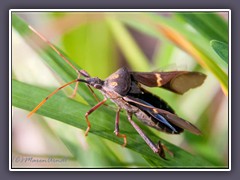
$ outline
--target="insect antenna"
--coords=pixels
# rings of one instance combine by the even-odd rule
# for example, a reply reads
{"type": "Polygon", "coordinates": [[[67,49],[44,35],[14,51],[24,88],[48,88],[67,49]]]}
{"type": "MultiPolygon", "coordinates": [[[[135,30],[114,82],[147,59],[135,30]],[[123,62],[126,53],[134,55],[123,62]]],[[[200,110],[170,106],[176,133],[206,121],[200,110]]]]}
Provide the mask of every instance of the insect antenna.
{"type": "Polygon", "coordinates": [[[50,41],[36,30],[31,26],[30,25],[28,26],[29,28],[30,29],[44,41],[60,56],[72,67],[79,75],[79,70],[63,55],[50,41]]]}
{"type": "Polygon", "coordinates": [[[69,85],[79,81],[79,79],[76,79],[72,81],[67,83],[60,87],[55,90],[50,94],[36,106],[27,116],[28,118],[38,110],[46,101],[60,90],[69,85]]]}
{"type": "MultiPolygon", "coordinates": [[[[86,77],[90,77],[90,76],[86,71],[82,70],[78,70],[64,55],[44,36],[31,26],[29,25],[28,27],[38,36],[52,48],[59,56],[63,58],[65,62],[71,66],[76,72],[78,74],[77,79],[78,79],[82,76],[86,77]]],[[[77,92],[79,81],[77,81],[72,95],[71,94],[71,98],[74,98],[77,92]]],[[[87,86],[92,94],[96,100],[98,103],[99,101],[99,100],[95,93],[94,92],[90,87],[88,84],[87,86]]]]}

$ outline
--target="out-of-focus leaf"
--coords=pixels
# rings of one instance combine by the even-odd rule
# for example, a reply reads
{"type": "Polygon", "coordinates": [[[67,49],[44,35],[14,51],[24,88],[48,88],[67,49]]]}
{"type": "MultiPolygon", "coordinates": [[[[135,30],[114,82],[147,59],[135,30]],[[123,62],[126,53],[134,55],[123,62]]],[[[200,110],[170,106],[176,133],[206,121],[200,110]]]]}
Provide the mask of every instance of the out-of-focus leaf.
{"type": "Polygon", "coordinates": [[[71,59],[75,61],[80,67],[82,67],[93,76],[97,76],[101,78],[106,77],[116,69],[116,60],[117,62],[116,54],[114,50],[115,48],[112,43],[112,37],[110,34],[109,29],[106,22],[104,20],[93,23],[86,23],[79,26],[64,34],[63,39],[62,37],[64,47],[67,53],[71,55],[71,59]]]}
{"type": "Polygon", "coordinates": [[[214,39],[225,42],[228,42],[228,26],[226,22],[220,16],[215,13],[207,12],[194,12],[190,13],[177,13],[177,17],[178,16],[182,17],[185,21],[191,25],[204,36],[210,41],[210,40],[214,39]]]}
{"type": "Polygon", "coordinates": [[[109,25],[109,29],[110,28],[113,35],[116,40],[117,43],[121,49],[132,69],[140,71],[145,71],[149,69],[149,64],[147,59],[136,43],[130,35],[129,33],[123,24],[118,20],[114,18],[108,18],[107,21],[109,25]]]}
{"type": "Polygon", "coordinates": [[[223,60],[228,64],[228,45],[222,42],[216,40],[212,40],[211,42],[210,40],[210,44],[211,46],[214,50],[219,56],[223,60]]]}
{"type": "Polygon", "coordinates": [[[14,29],[18,30],[19,34],[21,34],[23,36],[27,34],[29,34],[30,30],[25,22],[20,18],[16,15],[14,14],[12,14],[12,25],[14,28],[14,29]]]}
{"type": "Polygon", "coordinates": [[[163,67],[167,68],[167,65],[168,67],[170,63],[171,64],[170,60],[175,48],[172,44],[166,41],[166,42],[161,43],[159,49],[158,47],[158,51],[155,56],[154,61],[154,67],[158,67],[165,68],[163,67]]]}

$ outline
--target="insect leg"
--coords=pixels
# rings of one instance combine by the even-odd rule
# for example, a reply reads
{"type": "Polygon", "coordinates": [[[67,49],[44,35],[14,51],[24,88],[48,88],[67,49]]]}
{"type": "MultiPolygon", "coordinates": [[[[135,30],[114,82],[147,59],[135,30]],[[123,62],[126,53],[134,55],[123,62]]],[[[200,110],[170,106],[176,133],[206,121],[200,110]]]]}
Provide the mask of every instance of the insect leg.
{"type": "MultiPolygon", "coordinates": [[[[173,158],[174,156],[173,152],[168,149],[165,145],[160,142],[162,141],[159,141],[158,144],[158,148],[163,151],[164,154],[164,151],[164,150],[168,152],[173,158]]],[[[166,155],[164,155],[164,156],[165,156],[166,155]]]]}
{"type": "Polygon", "coordinates": [[[85,132],[85,136],[87,136],[89,131],[91,127],[90,121],[88,120],[88,116],[98,108],[106,102],[107,98],[104,98],[104,99],[93,107],[87,112],[86,112],[85,116],[86,120],[88,126],[85,132]]]}
{"type": "Polygon", "coordinates": [[[153,151],[155,153],[159,154],[159,156],[163,158],[164,160],[165,158],[165,156],[164,151],[161,145],[161,144],[157,146],[150,140],[140,128],[132,119],[132,114],[128,112],[127,113],[128,120],[135,129],[147,144],[153,151]]]}
{"type": "Polygon", "coordinates": [[[115,128],[114,132],[117,137],[125,139],[124,140],[124,144],[121,146],[125,147],[127,144],[127,139],[125,134],[120,134],[119,131],[119,114],[121,109],[119,108],[117,111],[115,121],[115,128]]]}
{"type": "MultiPolygon", "coordinates": [[[[79,81],[77,81],[72,95],[69,97],[74,98],[76,95],[79,83],[79,81]]],[[[79,79],[81,75],[82,74],[78,73],[77,79],[79,79]]]]}
{"type": "Polygon", "coordinates": [[[90,85],[87,84],[87,86],[94,97],[97,102],[100,102],[99,98],[97,96],[94,92],[92,88],[91,89],[90,85]]]}
{"type": "MultiPolygon", "coordinates": [[[[92,94],[97,102],[100,102],[99,98],[97,96],[93,90],[90,85],[86,84],[86,85],[89,89],[92,94]]],[[[116,108],[107,104],[102,104],[108,108],[113,110],[116,111],[116,108]]]]}

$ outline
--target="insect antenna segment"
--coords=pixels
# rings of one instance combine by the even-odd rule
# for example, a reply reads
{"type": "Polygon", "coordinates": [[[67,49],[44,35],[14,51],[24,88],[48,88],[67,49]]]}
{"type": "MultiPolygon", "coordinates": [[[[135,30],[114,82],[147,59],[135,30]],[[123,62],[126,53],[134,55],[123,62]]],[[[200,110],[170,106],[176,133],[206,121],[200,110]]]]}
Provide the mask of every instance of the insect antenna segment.
{"type": "Polygon", "coordinates": [[[31,26],[30,25],[28,26],[29,28],[30,29],[44,41],[60,56],[75,70],[78,74],[80,74],[78,69],[62,54],[50,41],[36,30],[31,26]]]}

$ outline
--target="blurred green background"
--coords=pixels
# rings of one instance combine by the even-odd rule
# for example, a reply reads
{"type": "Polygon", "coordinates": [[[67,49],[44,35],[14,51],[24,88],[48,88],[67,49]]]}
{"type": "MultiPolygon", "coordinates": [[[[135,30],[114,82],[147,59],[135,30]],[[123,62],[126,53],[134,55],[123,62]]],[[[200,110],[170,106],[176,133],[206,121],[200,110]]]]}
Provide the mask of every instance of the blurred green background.
{"type": "MultiPolygon", "coordinates": [[[[12,166],[16,168],[21,167],[56,168],[60,167],[73,168],[146,168],[162,167],[167,168],[228,168],[228,136],[229,132],[228,107],[228,12],[104,12],[14,12],[12,16],[12,65],[13,89],[12,98],[13,102],[12,119],[12,166]],[[84,132],[87,126],[84,119],[85,112],[96,103],[84,86],[80,86],[77,97],[73,100],[67,98],[72,92],[72,87],[60,92],[46,103],[39,111],[43,116],[35,114],[30,119],[26,118],[27,112],[31,110],[49,93],[63,84],[76,78],[76,74],[66,63],[29,29],[26,25],[31,25],[62,51],[76,66],[85,70],[91,75],[104,79],[119,68],[125,66],[134,71],[166,71],[177,70],[200,71],[208,75],[204,84],[199,88],[192,90],[181,96],[159,88],[146,88],[168,102],[175,110],[178,115],[196,125],[203,132],[203,136],[196,136],[186,132],[180,135],[167,135],[140,125],[156,142],[161,137],[168,148],[175,153],[175,157],[165,161],[154,155],[128,124],[125,113],[121,113],[120,132],[127,134],[129,146],[123,148],[119,145],[123,144],[122,138],[116,138],[113,132],[115,116],[113,110],[103,107],[89,116],[92,126],[88,137],[84,137],[84,132]],[[52,122],[52,118],[59,120],[52,122]]],[[[98,93],[99,99],[103,97],[98,93]]]]}

